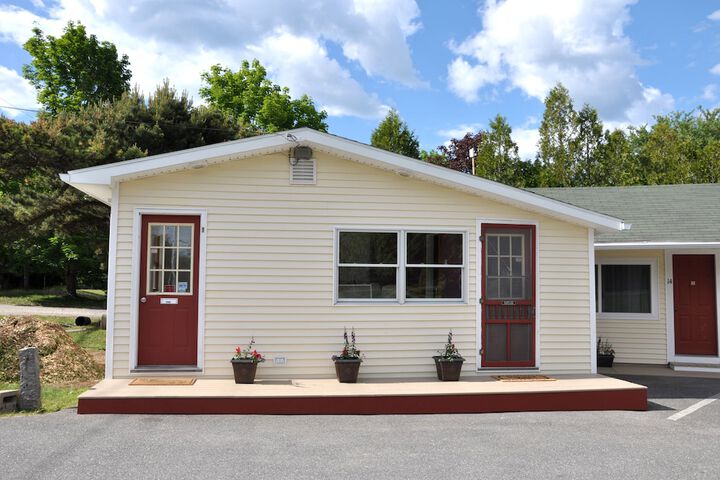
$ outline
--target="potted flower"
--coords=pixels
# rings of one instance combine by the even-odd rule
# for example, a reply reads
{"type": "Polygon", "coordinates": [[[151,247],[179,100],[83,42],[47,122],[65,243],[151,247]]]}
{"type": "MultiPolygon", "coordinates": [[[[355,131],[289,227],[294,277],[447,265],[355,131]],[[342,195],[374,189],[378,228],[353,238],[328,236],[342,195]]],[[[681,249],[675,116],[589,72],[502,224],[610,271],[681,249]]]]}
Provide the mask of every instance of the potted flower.
{"type": "Polygon", "coordinates": [[[356,383],[362,358],[361,353],[356,347],[356,339],[354,329],[351,329],[350,340],[346,328],[344,334],[344,346],[339,355],[333,355],[332,359],[335,365],[336,374],[339,382],[344,383],[356,383]]]}
{"type": "Polygon", "coordinates": [[[235,354],[231,360],[233,368],[235,384],[250,384],[254,383],[258,363],[265,361],[265,358],[253,348],[255,341],[253,337],[247,347],[243,349],[239,346],[236,347],[235,354]]]}
{"type": "Polygon", "coordinates": [[[597,341],[597,367],[612,367],[613,365],[615,350],[614,352],[613,346],[608,340],[604,340],[600,336],[597,341]]]}
{"type": "Polygon", "coordinates": [[[453,341],[453,335],[451,329],[448,334],[447,342],[443,350],[439,350],[440,355],[433,356],[436,366],[437,376],[440,381],[458,381],[460,376],[462,365],[465,360],[460,354],[453,341]]]}

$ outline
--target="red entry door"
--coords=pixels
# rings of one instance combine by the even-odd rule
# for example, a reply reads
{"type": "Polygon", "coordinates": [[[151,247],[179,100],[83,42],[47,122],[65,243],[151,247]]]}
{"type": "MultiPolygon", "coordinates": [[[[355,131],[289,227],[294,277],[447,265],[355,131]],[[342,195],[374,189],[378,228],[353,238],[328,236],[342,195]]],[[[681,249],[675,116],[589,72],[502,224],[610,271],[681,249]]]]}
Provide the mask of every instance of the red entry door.
{"type": "Polygon", "coordinates": [[[675,334],[675,354],[700,355],[718,355],[717,334],[715,262],[714,255],[673,255],[674,326],[675,334]]]}
{"type": "Polygon", "coordinates": [[[199,250],[200,216],[176,215],[142,215],[141,252],[139,301],[138,366],[195,366],[197,362],[199,250]]]}
{"type": "Polygon", "coordinates": [[[481,280],[482,304],[482,343],[481,358],[483,367],[535,367],[535,227],[531,225],[497,225],[483,224],[481,233],[483,254],[481,280]]]}

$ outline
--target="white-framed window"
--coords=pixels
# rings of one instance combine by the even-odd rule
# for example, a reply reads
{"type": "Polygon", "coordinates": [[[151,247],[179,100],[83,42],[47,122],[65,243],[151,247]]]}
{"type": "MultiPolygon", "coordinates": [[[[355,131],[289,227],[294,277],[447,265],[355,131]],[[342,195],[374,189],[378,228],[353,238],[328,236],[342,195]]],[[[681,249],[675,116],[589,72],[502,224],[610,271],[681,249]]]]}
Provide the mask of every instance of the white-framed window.
{"type": "Polygon", "coordinates": [[[424,302],[461,302],[465,301],[466,249],[466,233],[462,231],[441,231],[429,229],[399,229],[391,230],[338,228],[336,232],[336,260],[335,295],[337,303],[369,302],[390,303],[424,302]]]}
{"type": "Polygon", "coordinates": [[[194,224],[156,223],[149,223],[148,227],[146,295],[157,295],[171,293],[175,295],[192,295],[194,286],[192,285],[194,254],[193,240],[194,236],[194,224]]]}
{"type": "Polygon", "coordinates": [[[596,260],[595,270],[596,300],[596,311],[599,319],[618,319],[622,320],[641,319],[658,319],[657,274],[657,260],[653,258],[601,258],[596,260]]]}

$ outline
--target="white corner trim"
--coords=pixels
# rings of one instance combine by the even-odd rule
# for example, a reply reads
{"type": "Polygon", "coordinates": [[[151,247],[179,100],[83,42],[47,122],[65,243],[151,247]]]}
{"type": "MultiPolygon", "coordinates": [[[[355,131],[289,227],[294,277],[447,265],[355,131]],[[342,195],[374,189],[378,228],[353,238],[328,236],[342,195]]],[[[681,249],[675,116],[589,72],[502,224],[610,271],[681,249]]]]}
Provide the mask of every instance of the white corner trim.
{"type": "Polygon", "coordinates": [[[169,208],[148,208],[135,208],[133,212],[132,233],[130,317],[130,334],[128,374],[137,368],[138,326],[139,309],[140,257],[142,215],[200,215],[200,241],[199,248],[198,304],[197,368],[204,373],[204,345],[206,290],[206,256],[207,234],[207,211],[203,209],[169,208]]]}
{"type": "Polygon", "coordinates": [[[119,205],[120,187],[118,183],[114,182],[112,186],[112,201],[110,213],[108,260],[106,310],[105,379],[113,379],[114,355],[114,329],[115,307],[116,274],[117,252],[118,222],[118,211],[119,205]]]}
{"type": "Polygon", "coordinates": [[[594,229],[588,228],[588,235],[589,281],[590,305],[590,356],[591,374],[597,374],[597,326],[596,303],[596,289],[594,272],[595,266],[594,229]]]}
{"type": "Polygon", "coordinates": [[[482,282],[484,249],[480,238],[483,224],[531,225],[535,227],[535,338],[535,366],[529,368],[541,370],[541,312],[540,289],[540,259],[541,255],[540,244],[540,225],[537,220],[519,219],[502,219],[485,217],[487,218],[476,218],[475,240],[476,244],[476,295],[475,299],[476,311],[476,346],[475,350],[476,366],[475,370],[478,374],[486,370],[481,365],[482,360],[480,353],[482,346],[482,305],[479,300],[482,294],[482,282]]]}

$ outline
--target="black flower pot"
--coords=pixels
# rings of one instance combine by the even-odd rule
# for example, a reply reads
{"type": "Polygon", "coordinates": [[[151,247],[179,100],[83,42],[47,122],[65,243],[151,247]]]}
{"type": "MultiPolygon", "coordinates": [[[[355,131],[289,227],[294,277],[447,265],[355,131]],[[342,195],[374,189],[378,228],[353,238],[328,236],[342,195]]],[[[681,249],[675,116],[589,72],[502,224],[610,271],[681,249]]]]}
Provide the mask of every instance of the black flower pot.
{"type": "Polygon", "coordinates": [[[614,355],[597,354],[597,366],[600,367],[605,367],[609,368],[613,366],[614,356],[614,355]]]}
{"type": "Polygon", "coordinates": [[[254,383],[258,362],[251,359],[232,359],[231,361],[233,368],[235,384],[250,384],[254,383]]]}
{"type": "Polygon", "coordinates": [[[460,376],[461,371],[464,358],[454,358],[450,359],[439,356],[434,356],[433,358],[435,362],[437,375],[438,379],[442,381],[458,381],[460,376]]]}
{"type": "Polygon", "coordinates": [[[357,383],[360,365],[362,361],[360,358],[346,359],[333,356],[332,358],[334,362],[337,378],[340,383],[357,383]]]}

